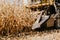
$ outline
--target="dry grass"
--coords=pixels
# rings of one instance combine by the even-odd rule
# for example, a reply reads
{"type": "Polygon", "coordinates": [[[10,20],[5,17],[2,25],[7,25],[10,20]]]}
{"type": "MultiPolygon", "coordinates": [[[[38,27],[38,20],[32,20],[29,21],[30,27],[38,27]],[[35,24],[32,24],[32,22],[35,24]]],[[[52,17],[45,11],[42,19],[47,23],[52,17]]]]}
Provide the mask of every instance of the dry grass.
{"type": "Polygon", "coordinates": [[[31,27],[35,20],[37,16],[37,14],[32,14],[35,12],[30,12],[32,11],[28,9],[23,6],[18,5],[18,6],[14,4],[11,5],[10,3],[6,4],[5,3],[4,1],[1,5],[0,3],[0,34],[11,34],[15,33],[13,34],[20,32],[31,30],[31,27]],[[25,31],[25,29],[26,29],[26,30],[25,31]]]}

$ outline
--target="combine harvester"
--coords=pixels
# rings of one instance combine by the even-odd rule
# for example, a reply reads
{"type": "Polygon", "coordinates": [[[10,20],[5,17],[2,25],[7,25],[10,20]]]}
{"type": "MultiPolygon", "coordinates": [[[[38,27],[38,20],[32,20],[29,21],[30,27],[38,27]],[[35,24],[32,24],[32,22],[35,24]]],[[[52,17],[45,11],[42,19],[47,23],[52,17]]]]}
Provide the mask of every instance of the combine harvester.
{"type": "Polygon", "coordinates": [[[36,11],[38,9],[40,12],[37,12],[37,13],[40,13],[35,23],[33,24],[32,28],[33,30],[37,28],[40,28],[40,27],[44,26],[44,23],[46,27],[53,27],[54,26],[54,27],[60,27],[60,21],[59,21],[60,19],[58,17],[59,16],[59,10],[57,9],[57,6],[56,6],[56,0],[32,0],[32,4],[25,6],[33,11],[36,11]],[[58,19],[57,18],[58,18],[58,19]]]}

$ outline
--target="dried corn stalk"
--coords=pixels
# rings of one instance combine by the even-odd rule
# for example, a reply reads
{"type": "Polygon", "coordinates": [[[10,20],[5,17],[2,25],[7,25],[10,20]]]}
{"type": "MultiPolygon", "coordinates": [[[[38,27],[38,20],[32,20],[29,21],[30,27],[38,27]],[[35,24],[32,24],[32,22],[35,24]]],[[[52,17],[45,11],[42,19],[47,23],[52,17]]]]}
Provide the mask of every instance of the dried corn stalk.
{"type": "Polygon", "coordinates": [[[31,27],[37,17],[37,14],[34,14],[34,12],[30,12],[32,11],[28,9],[23,6],[22,7],[20,6],[14,5],[16,4],[12,5],[14,4],[11,5],[10,3],[8,4],[4,4],[6,3],[0,5],[0,33],[5,34],[9,33],[7,34],[11,34],[15,33],[13,34],[20,32],[31,30],[31,27]]]}

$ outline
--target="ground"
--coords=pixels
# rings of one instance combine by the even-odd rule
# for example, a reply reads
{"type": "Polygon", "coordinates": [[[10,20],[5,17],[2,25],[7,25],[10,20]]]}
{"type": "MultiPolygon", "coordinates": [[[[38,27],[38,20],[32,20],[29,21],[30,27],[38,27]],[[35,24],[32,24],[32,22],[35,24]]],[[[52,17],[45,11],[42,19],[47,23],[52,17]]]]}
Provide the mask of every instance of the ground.
{"type": "Polygon", "coordinates": [[[0,37],[0,40],[60,40],[60,29],[52,29],[54,30],[49,30],[37,32],[36,31],[32,32],[31,30],[31,32],[27,32],[21,33],[15,36],[16,35],[10,36],[12,35],[6,36],[4,36],[0,37]]]}

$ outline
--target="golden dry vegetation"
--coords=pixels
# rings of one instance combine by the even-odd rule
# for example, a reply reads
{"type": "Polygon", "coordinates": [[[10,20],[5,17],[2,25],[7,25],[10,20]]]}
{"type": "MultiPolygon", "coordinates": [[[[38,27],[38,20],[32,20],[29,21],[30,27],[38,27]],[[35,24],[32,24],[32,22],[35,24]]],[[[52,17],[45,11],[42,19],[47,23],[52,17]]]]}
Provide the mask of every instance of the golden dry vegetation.
{"type": "MultiPolygon", "coordinates": [[[[16,5],[14,0],[14,4],[7,3],[9,4],[7,4],[3,1],[0,5],[0,34],[11,34],[15,33],[13,34],[20,32],[27,31],[31,30],[31,27],[37,17],[37,14],[26,8],[24,7],[26,6],[21,5],[23,6],[17,5],[16,5]]],[[[19,2],[18,1],[18,3],[19,3],[19,2]]]]}

